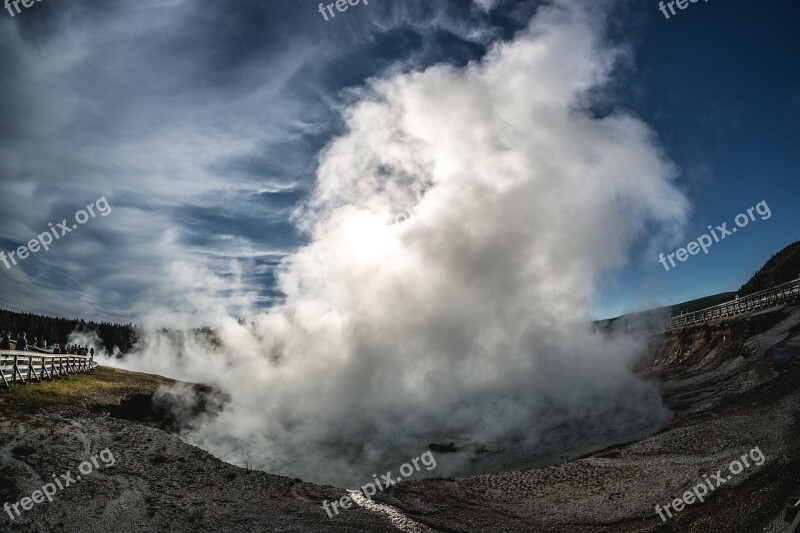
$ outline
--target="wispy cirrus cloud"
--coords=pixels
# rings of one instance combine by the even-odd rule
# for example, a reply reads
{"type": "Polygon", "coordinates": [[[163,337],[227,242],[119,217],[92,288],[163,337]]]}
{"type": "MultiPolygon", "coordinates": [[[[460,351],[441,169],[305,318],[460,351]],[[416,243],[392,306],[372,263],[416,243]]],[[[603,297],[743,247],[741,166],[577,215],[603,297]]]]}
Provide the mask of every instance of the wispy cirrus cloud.
{"type": "Polygon", "coordinates": [[[482,45],[467,34],[484,23],[452,1],[432,8],[423,2],[405,2],[402,7],[380,6],[350,18],[346,25],[321,25],[312,2],[240,2],[224,5],[185,0],[37,5],[23,17],[0,20],[4,98],[0,103],[5,128],[0,135],[0,170],[5,206],[1,212],[0,246],[12,250],[47,223],[103,194],[116,206],[115,216],[10,276],[0,278],[6,296],[0,304],[31,311],[120,320],[142,320],[154,306],[174,306],[161,317],[177,324],[207,322],[224,310],[233,314],[254,314],[275,302],[274,259],[303,243],[289,216],[309,191],[314,179],[317,149],[339,128],[337,109],[350,98],[342,89],[362,84],[365,78],[402,64],[407,68],[445,56],[466,58],[477,53],[482,45]],[[188,312],[179,307],[182,293],[215,300],[215,313],[188,312]],[[197,276],[172,279],[189,268],[197,268],[197,276]]]}

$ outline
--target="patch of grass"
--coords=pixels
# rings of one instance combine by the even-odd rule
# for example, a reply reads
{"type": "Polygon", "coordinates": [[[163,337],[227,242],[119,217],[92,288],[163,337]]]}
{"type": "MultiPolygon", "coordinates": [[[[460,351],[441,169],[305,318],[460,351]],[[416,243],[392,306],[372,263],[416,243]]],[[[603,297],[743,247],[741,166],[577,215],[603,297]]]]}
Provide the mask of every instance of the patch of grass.
{"type": "Polygon", "coordinates": [[[95,405],[114,405],[134,394],[151,394],[161,385],[173,383],[173,380],[158,376],[115,369],[108,367],[99,367],[92,372],[73,374],[51,380],[43,380],[39,383],[32,381],[24,385],[16,383],[10,392],[0,392],[0,418],[16,421],[29,418],[32,414],[53,407],[68,407],[87,409],[95,405]]]}

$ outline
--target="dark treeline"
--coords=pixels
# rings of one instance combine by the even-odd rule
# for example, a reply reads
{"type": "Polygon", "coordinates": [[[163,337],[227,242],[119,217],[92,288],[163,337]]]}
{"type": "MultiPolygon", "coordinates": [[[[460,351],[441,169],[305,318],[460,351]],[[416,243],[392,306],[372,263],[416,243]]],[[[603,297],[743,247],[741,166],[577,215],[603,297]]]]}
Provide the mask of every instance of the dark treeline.
{"type": "Polygon", "coordinates": [[[739,292],[739,296],[742,297],[763,290],[797,279],[800,274],[800,240],[790,245],[771,257],[763,267],[747,282],[742,286],[739,292]]]}
{"type": "Polygon", "coordinates": [[[135,343],[139,335],[139,328],[130,324],[126,325],[102,322],[98,323],[90,321],[42,316],[28,313],[21,313],[0,309],[0,331],[5,332],[9,331],[15,334],[25,332],[29,343],[33,342],[34,337],[46,340],[49,348],[54,344],[65,344],[71,332],[96,332],[109,354],[113,351],[115,345],[124,353],[130,350],[135,343]]]}

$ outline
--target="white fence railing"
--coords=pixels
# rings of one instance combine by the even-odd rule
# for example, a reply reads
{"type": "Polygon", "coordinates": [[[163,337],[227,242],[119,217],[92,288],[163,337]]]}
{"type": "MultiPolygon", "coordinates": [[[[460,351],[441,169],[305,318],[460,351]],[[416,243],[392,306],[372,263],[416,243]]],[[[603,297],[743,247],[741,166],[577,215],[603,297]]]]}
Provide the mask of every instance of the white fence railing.
{"type": "Polygon", "coordinates": [[[0,355],[0,384],[8,389],[18,382],[22,384],[34,380],[39,383],[42,379],[53,379],[75,373],[89,372],[97,366],[90,356],[63,354],[51,354],[23,351],[1,350],[0,355]]]}
{"type": "Polygon", "coordinates": [[[680,327],[692,325],[714,319],[732,316],[752,311],[771,307],[795,300],[800,298],[800,278],[793,281],[728,302],[694,312],[672,317],[660,324],[660,330],[665,331],[680,327]]]}

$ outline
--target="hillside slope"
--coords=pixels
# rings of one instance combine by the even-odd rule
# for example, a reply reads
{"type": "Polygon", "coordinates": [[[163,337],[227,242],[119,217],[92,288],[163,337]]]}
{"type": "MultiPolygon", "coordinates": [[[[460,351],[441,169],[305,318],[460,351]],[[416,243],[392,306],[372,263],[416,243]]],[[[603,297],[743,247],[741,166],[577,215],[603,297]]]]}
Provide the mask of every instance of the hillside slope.
{"type": "Polygon", "coordinates": [[[739,296],[745,296],[784,283],[797,279],[800,274],[800,241],[789,245],[776,254],[771,257],[761,269],[750,278],[739,290],[739,296]]]}

